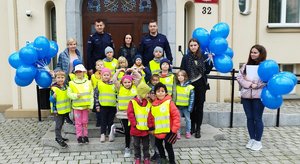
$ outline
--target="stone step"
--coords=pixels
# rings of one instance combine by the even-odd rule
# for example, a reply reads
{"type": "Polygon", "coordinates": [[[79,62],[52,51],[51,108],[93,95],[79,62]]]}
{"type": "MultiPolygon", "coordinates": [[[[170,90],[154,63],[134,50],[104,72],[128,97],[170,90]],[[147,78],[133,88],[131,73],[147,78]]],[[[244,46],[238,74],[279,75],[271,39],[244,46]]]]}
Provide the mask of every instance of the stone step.
{"type": "MultiPolygon", "coordinates": [[[[66,143],[70,146],[67,148],[62,148],[55,142],[54,123],[52,126],[42,138],[41,142],[43,146],[48,146],[57,148],[61,152],[74,152],[97,151],[103,151],[116,150],[120,151],[124,150],[125,144],[125,139],[121,134],[117,134],[114,142],[109,142],[107,141],[103,143],[100,142],[100,135],[99,128],[96,128],[92,123],[88,125],[89,133],[89,138],[90,142],[87,144],[78,144],[76,138],[74,131],[74,126],[70,125],[66,125],[63,132],[63,137],[67,138],[70,140],[66,143]]],[[[189,147],[191,148],[196,147],[205,147],[216,146],[216,141],[225,139],[224,134],[218,129],[208,124],[204,124],[201,128],[201,138],[197,139],[193,136],[189,139],[185,139],[184,135],[183,137],[174,144],[174,148],[178,148],[189,147]]]]}

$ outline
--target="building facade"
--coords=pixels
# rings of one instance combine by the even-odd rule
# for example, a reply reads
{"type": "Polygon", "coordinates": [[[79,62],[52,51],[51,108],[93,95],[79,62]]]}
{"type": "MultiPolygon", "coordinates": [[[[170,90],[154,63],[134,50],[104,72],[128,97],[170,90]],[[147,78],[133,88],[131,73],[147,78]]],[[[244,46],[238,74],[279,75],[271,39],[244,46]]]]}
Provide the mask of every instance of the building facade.
{"type": "MultiPolygon", "coordinates": [[[[226,22],[230,27],[230,33],[227,39],[229,45],[234,51],[233,63],[235,69],[247,61],[250,47],[255,44],[261,44],[265,46],[268,52],[268,58],[279,62],[281,70],[291,71],[296,74],[299,72],[300,54],[297,50],[299,46],[300,32],[300,4],[299,0],[205,0],[83,0],[1,0],[0,5],[1,14],[0,43],[1,47],[0,66],[2,73],[0,84],[0,105],[9,104],[14,106],[9,110],[14,112],[29,111],[37,111],[37,99],[35,82],[26,87],[18,87],[14,81],[15,70],[9,66],[7,59],[12,52],[17,51],[25,45],[26,41],[33,41],[37,36],[42,35],[56,41],[62,52],[66,47],[67,38],[76,38],[78,42],[78,48],[85,56],[85,47],[87,38],[93,31],[93,20],[97,18],[104,19],[107,24],[105,30],[111,33],[118,49],[125,33],[132,33],[137,45],[141,36],[147,32],[147,22],[151,19],[158,20],[159,32],[167,36],[171,47],[175,65],[180,66],[182,55],[177,49],[181,45],[183,52],[187,47],[187,42],[191,38],[193,30],[198,27],[203,27],[209,31],[217,22],[226,22]]],[[[230,97],[230,81],[214,80],[209,80],[211,88],[207,95],[207,102],[222,102],[230,97]]],[[[238,87],[235,87],[235,95],[238,96],[238,87]]],[[[297,86],[293,94],[299,93],[297,86]]],[[[212,74],[225,75],[213,71],[212,74]]]]}

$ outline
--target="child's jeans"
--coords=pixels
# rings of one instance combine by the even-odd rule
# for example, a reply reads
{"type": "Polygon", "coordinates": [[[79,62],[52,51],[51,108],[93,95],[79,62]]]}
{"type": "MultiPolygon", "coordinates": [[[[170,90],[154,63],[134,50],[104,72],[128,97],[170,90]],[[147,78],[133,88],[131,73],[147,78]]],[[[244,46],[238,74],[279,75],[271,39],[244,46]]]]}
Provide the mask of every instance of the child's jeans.
{"type": "Polygon", "coordinates": [[[76,131],[76,135],[77,139],[79,137],[87,136],[86,137],[88,136],[88,128],[87,130],[88,122],[88,115],[89,113],[88,109],[82,110],[78,110],[74,109],[75,125],[76,131]]]}
{"type": "Polygon", "coordinates": [[[141,143],[143,147],[142,151],[143,149],[143,155],[144,159],[148,158],[148,159],[150,158],[149,149],[149,135],[145,136],[133,136],[134,151],[135,157],[136,158],[142,159],[141,158],[141,143]]]}
{"type": "Polygon", "coordinates": [[[65,114],[57,114],[54,116],[55,122],[55,133],[56,139],[61,140],[62,138],[62,137],[61,133],[65,118],[65,114]]]}
{"type": "Polygon", "coordinates": [[[190,112],[188,111],[188,107],[182,106],[178,106],[181,116],[181,117],[184,116],[186,124],[186,133],[190,133],[191,129],[191,125],[190,112]]]}

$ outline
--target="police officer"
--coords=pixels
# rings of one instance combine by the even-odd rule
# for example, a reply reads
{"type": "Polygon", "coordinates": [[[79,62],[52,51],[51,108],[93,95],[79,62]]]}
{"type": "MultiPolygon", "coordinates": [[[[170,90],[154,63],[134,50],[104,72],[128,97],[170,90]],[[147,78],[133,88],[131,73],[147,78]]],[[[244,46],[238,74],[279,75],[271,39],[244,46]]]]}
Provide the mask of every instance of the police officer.
{"type": "Polygon", "coordinates": [[[95,70],[95,62],[100,59],[104,59],[106,57],[104,51],[107,46],[114,48],[114,46],[112,38],[110,34],[105,32],[104,31],[105,25],[103,21],[99,19],[98,19],[96,20],[95,21],[95,25],[94,25],[96,32],[92,35],[90,35],[87,46],[87,68],[89,75],[92,75],[95,70]]]}
{"type": "Polygon", "coordinates": [[[154,58],[153,51],[156,46],[159,46],[163,48],[165,52],[166,56],[171,63],[172,65],[172,61],[173,59],[169,43],[165,35],[158,33],[158,28],[157,23],[155,20],[151,20],[149,23],[148,27],[149,31],[149,34],[145,35],[142,39],[140,43],[139,49],[139,53],[142,55],[143,61],[144,66],[148,66],[150,61],[154,58]]]}

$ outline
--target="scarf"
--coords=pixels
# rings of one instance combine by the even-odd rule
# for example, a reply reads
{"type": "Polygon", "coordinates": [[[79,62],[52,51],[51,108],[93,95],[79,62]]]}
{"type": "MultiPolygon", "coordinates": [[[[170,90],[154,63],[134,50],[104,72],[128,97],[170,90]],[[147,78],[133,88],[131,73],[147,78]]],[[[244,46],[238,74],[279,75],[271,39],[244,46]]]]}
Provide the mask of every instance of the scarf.
{"type": "Polygon", "coordinates": [[[192,82],[196,81],[201,78],[206,70],[205,65],[204,59],[202,55],[201,56],[200,58],[192,54],[189,54],[187,57],[187,65],[189,68],[188,72],[190,73],[189,78],[191,79],[191,83],[192,82]]]}

